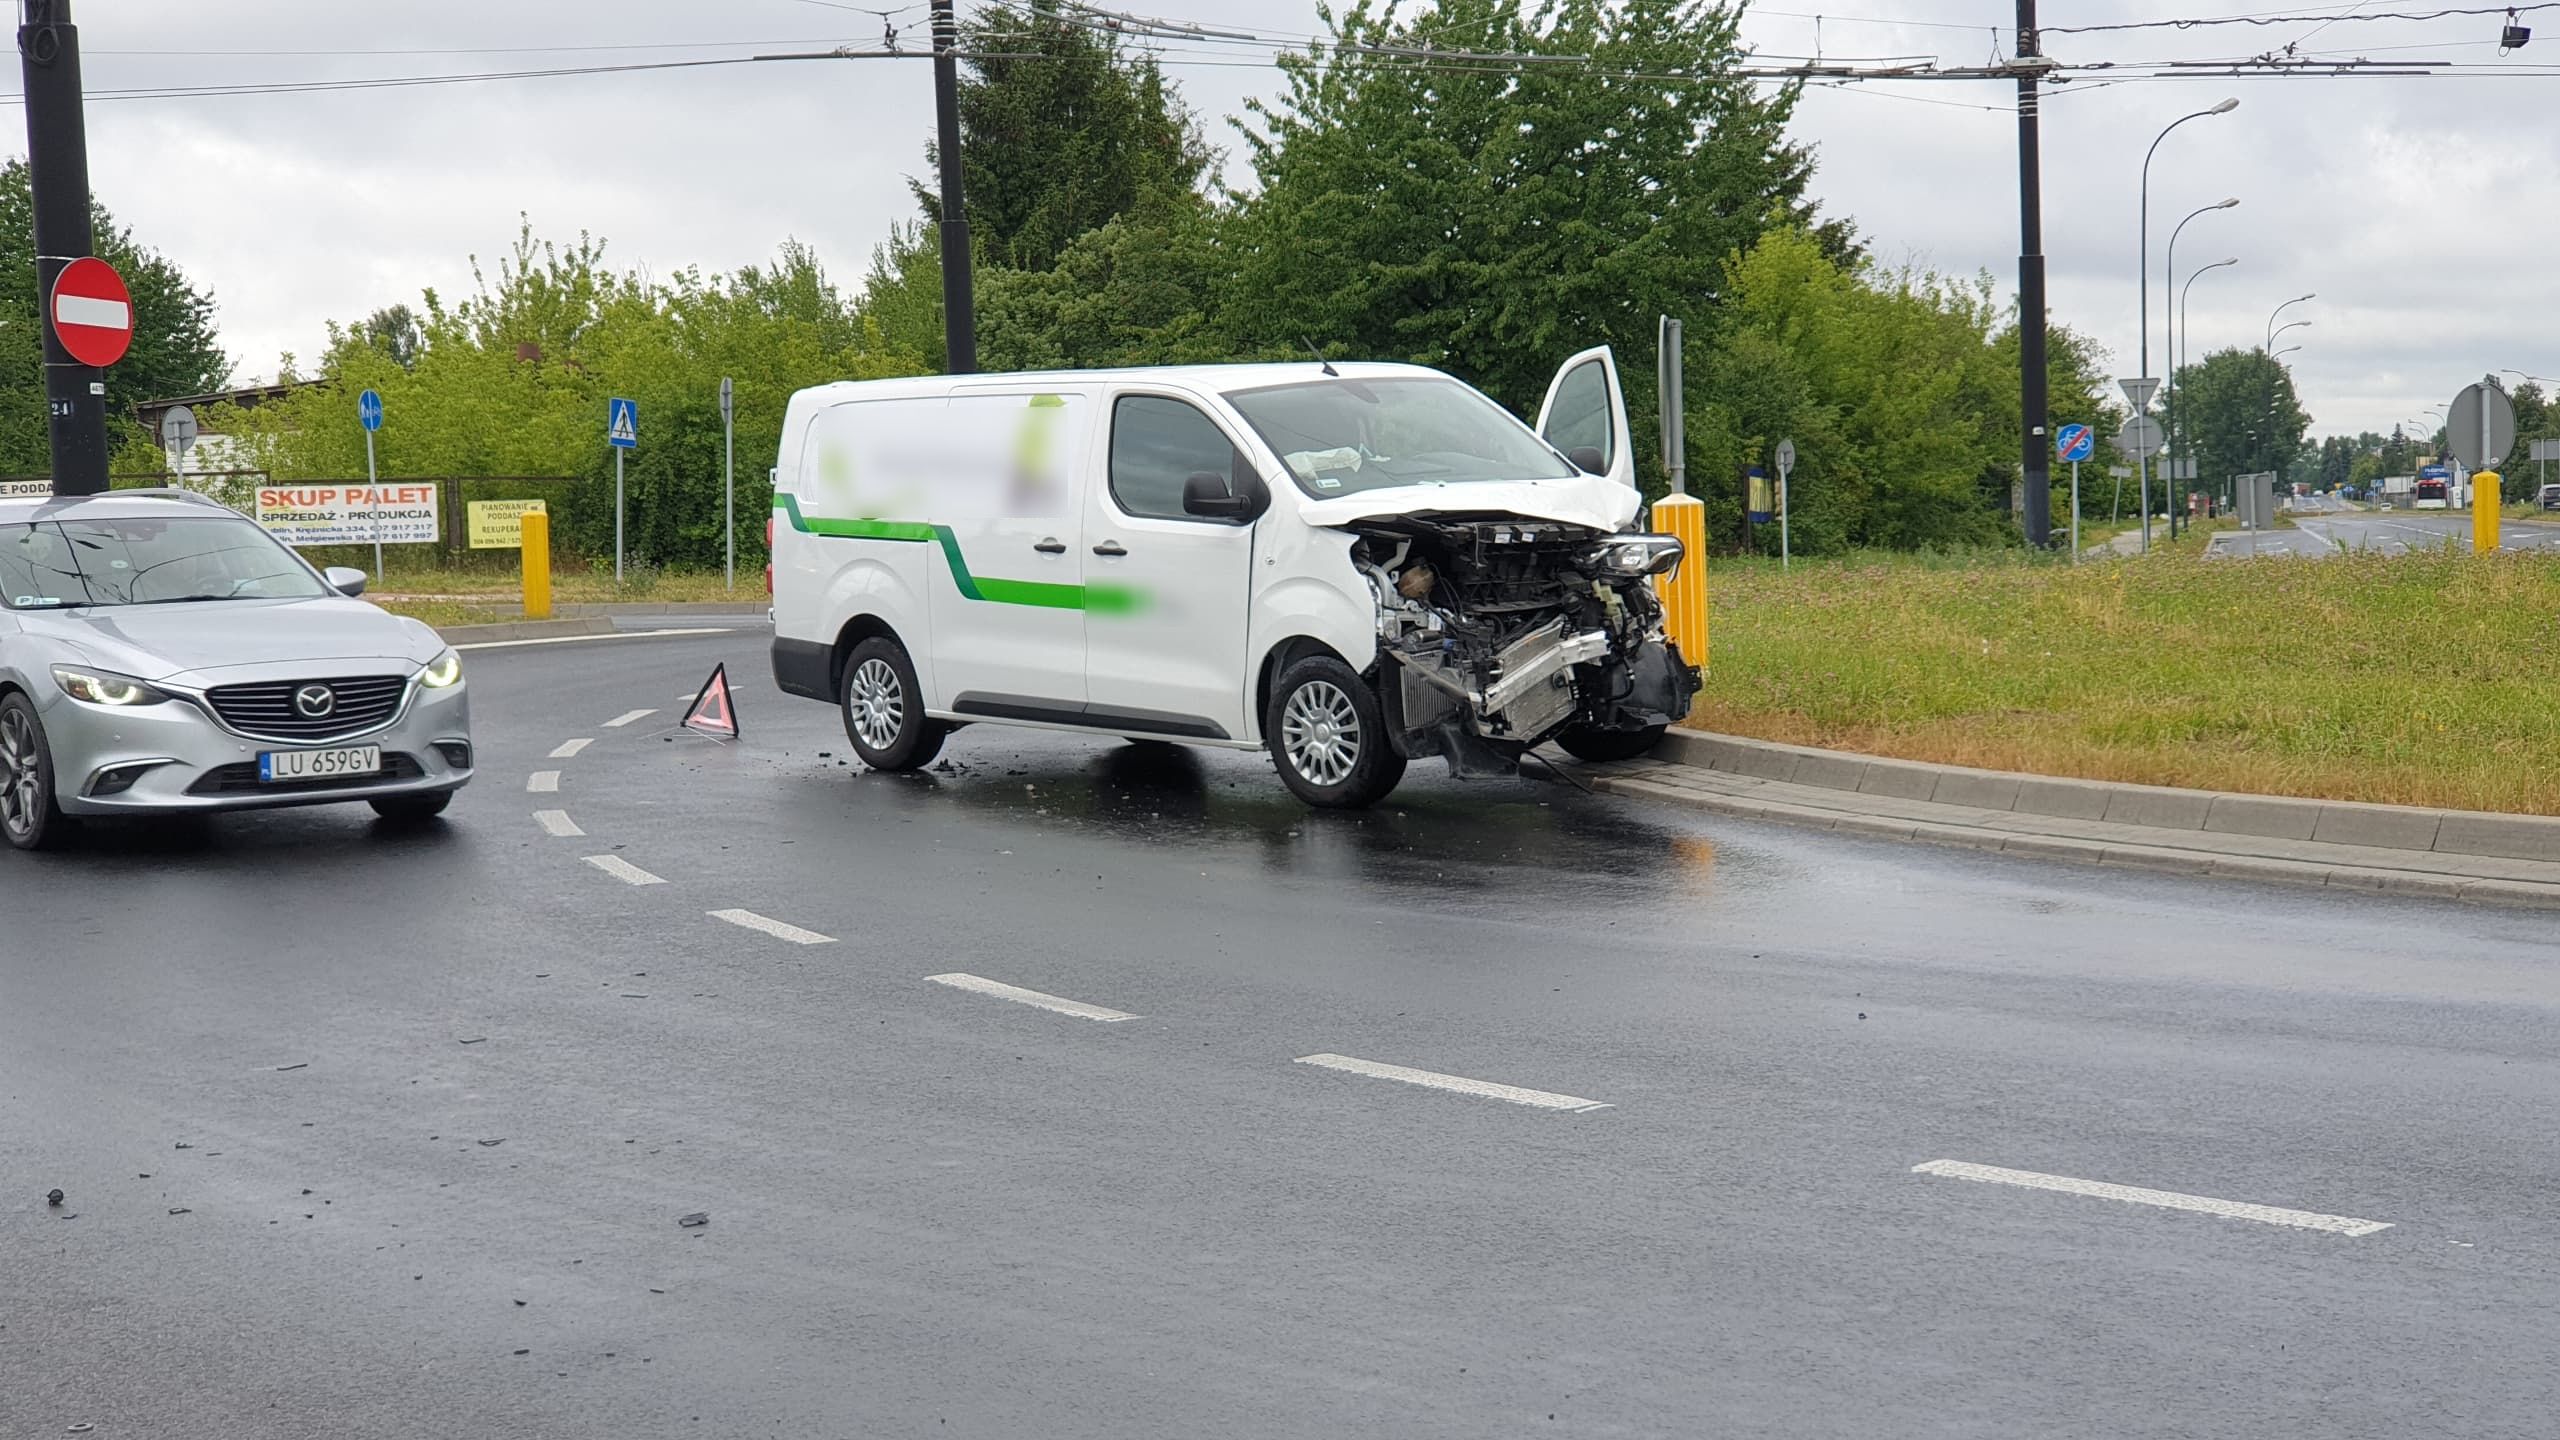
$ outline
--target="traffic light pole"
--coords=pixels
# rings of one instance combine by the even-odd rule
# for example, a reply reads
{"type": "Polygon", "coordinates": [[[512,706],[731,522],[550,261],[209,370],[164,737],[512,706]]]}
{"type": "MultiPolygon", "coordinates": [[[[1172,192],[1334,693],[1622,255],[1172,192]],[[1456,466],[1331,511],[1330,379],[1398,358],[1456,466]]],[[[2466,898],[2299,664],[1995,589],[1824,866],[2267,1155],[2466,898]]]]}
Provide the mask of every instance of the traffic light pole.
{"type": "Polygon", "coordinates": [[[109,488],[103,371],[74,360],[59,340],[50,312],[55,279],[69,262],[93,255],[94,245],[77,36],[68,0],[23,0],[19,32],[33,209],[36,279],[47,395],[53,490],[58,495],[95,495],[109,488]]]}

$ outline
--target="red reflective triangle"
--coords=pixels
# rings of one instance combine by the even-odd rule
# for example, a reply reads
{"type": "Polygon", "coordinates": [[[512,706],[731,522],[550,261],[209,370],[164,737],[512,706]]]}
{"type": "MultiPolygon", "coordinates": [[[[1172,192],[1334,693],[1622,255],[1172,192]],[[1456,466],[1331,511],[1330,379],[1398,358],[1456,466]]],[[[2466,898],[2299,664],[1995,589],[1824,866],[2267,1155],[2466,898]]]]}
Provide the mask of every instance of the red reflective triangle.
{"type": "Polygon", "coordinates": [[[735,738],[739,733],[725,672],[725,665],[717,666],[683,720],[683,727],[719,736],[735,738]]]}

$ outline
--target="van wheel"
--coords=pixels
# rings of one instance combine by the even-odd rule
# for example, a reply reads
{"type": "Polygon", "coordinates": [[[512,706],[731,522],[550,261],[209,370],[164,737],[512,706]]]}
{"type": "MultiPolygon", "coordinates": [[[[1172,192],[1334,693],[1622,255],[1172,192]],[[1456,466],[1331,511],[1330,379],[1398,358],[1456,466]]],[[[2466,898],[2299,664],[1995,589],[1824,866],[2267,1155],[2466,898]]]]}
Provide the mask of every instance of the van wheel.
{"type": "Polygon", "coordinates": [[[12,694],[0,699],[0,837],[16,848],[32,851],[54,847],[72,827],[57,805],[52,761],[40,721],[32,705],[23,695],[12,694]]]}
{"type": "Polygon", "coordinates": [[[908,653],[895,639],[877,635],[858,644],[847,658],[840,695],[846,734],[860,758],[873,770],[911,771],[929,764],[941,749],[949,727],[924,715],[920,692],[908,653]]]}
{"type": "Polygon", "coordinates": [[[1265,720],[1266,743],[1285,784],[1306,803],[1322,808],[1362,809],[1388,794],[1402,778],[1406,760],[1393,749],[1381,706],[1369,685],[1344,662],[1329,656],[1313,656],[1290,665],[1275,686],[1265,720]]]}
{"type": "Polygon", "coordinates": [[[1656,725],[1629,730],[1611,729],[1587,725],[1571,725],[1557,736],[1557,743],[1571,755],[1586,762],[1603,763],[1627,760],[1646,755],[1654,749],[1667,729],[1667,725],[1656,725]]]}

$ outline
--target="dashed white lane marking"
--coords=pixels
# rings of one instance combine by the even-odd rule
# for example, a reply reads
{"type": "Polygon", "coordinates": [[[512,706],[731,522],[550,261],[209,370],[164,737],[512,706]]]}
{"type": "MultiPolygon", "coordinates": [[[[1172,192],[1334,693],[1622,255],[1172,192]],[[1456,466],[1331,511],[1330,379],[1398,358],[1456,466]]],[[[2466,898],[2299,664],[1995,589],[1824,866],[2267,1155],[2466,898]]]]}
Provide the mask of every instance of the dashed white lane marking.
{"type": "Polygon", "coordinates": [[[812,945],[836,943],[835,938],[788,924],[744,909],[726,909],[707,912],[709,916],[740,927],[758,931],[795,944],[812,945]]]}
{"type": "Polygon", "coordinates": [[[643,708],[629,711],[605,723],[606,728],[620,728],[658,712],[653,708],[643,708]]]}
{"type": "Polygon", "coordinates": [[[1942,1159],[1913,1166],[1915,1173],[2046,1190],[2354,1236],[2368,1235],[2390,1227],[2391,1223],[2274,1207],[1942,1159]]]}
{"type": "Polygon", "coordinates": [[[549,835],[562,838],[583,836],[585,832],[563,810],[543,810],[534,812],[534,818],[549,835]]]}
{"type": "Polygon", "coordinates": [[[550,754],[548,758],[559,759],[573,758],[593,742],[591,737],[568,740],[550,754]]]}
{"type": "Polygon", "coordinates": [[[666,883],[662,878],[628,863],[618,857],[609,855],[584,856],[586,862],[608,875],[634,886],[658,885],[666,883]]]}
{"type": "Polygon", "coordinates": [[[561,644],[707,635],[731,633],[731,627],[694,627],[620,632],[616,633],[541,637],[521,640],[472,642],[451,647],[459,651],[471,651],[561,644]]]}
{"type": "Polygon", "coordinates": [[[1294,1063],[1318,1066],[1375,1078],[1386,1079],[1529,1106],[1582,1113],[1613,1107],[1608,1103],[1564,1094],[1529,1089],[1326,1053],[1300,1057],[1294,1063]]]}
{"type": "Polygon", "coordinates": [[[948,973],[924,977],[931,982],[1090,1020],[1108,1023],[1137,1019],[1135,1015],[1022,988],[967,973],[948,973]]]}
{"type": "Polygon", "coordinates": [[[556,770],[535,771],[529,775],[526,788],[529,793],[554,793],[558,791],[561,772],[556,770]]]}

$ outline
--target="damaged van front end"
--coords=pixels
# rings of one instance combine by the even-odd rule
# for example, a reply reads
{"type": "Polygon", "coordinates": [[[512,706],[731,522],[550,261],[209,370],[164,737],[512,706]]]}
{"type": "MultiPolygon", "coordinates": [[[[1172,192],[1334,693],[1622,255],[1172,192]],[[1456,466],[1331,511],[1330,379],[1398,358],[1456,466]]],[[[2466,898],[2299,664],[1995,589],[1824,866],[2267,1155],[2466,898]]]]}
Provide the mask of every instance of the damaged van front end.
{"type": "Polygon", "coordinates": [[[1545,519],[1432,516],[1373,517],[1354,525],[1353,558],[1376,600],[1380,696],[1396,750],[1409,757],[1440,756],[1461,776],[1510,774],[1525,750],[1554,738],[1585,759],[1625,758],[1648,749],[1666,726],[1686,712],[1700,679],[1666,636],[1652,577],[1671,574],[1684,558],[1677,538],[1640,532],[1611,533],[1545,519]]]}

